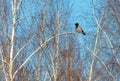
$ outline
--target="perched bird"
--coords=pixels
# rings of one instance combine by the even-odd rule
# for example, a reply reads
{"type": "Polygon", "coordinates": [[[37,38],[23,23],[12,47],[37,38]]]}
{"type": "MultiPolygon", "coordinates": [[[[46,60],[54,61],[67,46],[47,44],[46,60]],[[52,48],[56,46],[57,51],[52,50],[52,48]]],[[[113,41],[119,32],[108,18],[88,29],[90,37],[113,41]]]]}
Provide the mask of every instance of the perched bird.
{"type": "Polygon", "coordinates": [[[84,35],[85,35],[85,33],[78,23],[75,23],[76,28],[76,32],[81,33],[84,35]]]}

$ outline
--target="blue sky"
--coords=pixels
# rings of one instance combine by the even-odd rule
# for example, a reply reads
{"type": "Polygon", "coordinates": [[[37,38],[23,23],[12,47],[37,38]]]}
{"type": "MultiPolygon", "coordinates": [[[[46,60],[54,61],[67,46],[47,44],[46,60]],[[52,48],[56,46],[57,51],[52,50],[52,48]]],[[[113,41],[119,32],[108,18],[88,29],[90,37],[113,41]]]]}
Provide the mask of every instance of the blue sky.
{"type": "Polygon", "coordinates": [[[73,9],[71,13],[72,13],[71,21],[74,21],[70,23],[72,24],[71,25],[75,26],[74,25],[74,23],[78,22],[82,27],[83,29],[89,33],[92,32],[91,29],[92,27],[92,29],[96,27],[94,27],[94,22],[93,24],[94,20],[92,15],[92,11],[91,2],[93,0],[75,0],[77,1],[71,0],[71,4],[73,4],[72,8],[73,6],[72,10],[73,9]]]}
{"type": "MultiPolygon", "coordinates": [[[[95,21],[92,14],[92,0],[75,0],[77,1],[71,0],[71,4],[73,4],[72,9],[73,9],[71,13],[72,13],[71,21],[71,25],[74,30],[75,25],[74,24],[74,23],[78,22],[81,26],[85,32],[87,34],[85,36],[80,34],[76,35],[79,37],[77,37],[79,41],[80,42],[81,42],[87,46],[92,49],[93,46],[90,42],[90,40],[93,40],[94,42],[94,35],[96,34],[97,30],[96,31],[97,27],[97,24],[96,26],[95,21]],[[90,44],[87,44],[88,42],[90,44]],[[87,40],[87,43],[86,42],[87,40]]],[[[84,47],[81,48],[86,49],[84,47]]]]}

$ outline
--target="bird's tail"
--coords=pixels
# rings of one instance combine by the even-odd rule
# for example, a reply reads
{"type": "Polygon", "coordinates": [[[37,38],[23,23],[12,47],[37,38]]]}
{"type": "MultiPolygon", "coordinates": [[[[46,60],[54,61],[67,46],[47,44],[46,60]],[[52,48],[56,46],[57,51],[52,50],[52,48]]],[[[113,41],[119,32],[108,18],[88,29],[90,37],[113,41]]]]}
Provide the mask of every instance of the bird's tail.
{"type": "Polygon", "coordinates": [[[86,35],[84,31],[82,31],[83,35],[86,35]]]}

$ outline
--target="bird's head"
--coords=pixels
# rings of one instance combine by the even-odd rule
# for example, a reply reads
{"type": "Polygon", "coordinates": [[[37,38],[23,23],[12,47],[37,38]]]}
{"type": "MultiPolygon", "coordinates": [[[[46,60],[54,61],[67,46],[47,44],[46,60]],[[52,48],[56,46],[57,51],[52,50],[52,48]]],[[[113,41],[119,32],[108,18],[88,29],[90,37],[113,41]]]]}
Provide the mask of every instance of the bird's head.
{"type": "Polygon", "coordinates": [[[77,23],[75,23],[76,29],[77,29],[79,24],[77,23]]]}
{"type": "Polygon", "coordinates": [[[74,24],[77,26],[80,24],[76,23],[74,24]]]}

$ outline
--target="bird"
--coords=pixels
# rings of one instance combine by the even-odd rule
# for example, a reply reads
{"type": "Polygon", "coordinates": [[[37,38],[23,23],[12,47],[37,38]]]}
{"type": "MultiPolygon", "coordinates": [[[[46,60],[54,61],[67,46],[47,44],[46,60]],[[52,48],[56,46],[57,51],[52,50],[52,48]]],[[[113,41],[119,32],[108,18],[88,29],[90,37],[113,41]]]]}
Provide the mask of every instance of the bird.
{"type": "Polygon", "coordinates": [[[76,32],[81,33],[84,35],[86,35],[82,28],[81,27],[78,23],[75,23],[76,28],[76,32]]]}

